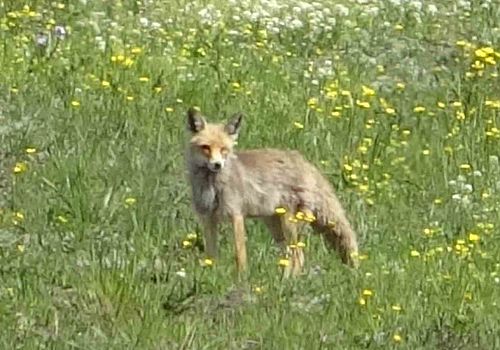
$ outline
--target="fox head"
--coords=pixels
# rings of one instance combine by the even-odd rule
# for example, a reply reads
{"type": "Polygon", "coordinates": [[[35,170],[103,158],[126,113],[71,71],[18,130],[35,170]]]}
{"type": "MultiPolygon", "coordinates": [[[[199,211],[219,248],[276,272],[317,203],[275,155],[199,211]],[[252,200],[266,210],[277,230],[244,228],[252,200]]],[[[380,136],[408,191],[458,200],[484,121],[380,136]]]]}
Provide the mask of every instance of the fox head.
{"type": "Polygon", "coordinates": [[[198,110],[190,108],[187,114],[187,125],[191,135],[189,145],[190,157],[195,166],[207,169],[214,173],[220,172],[226,165],[229,158],[231,157],[241,126],[243,115],[240,113],[234,114],[226,124],[222,124],[208,123],[198,110]]]}

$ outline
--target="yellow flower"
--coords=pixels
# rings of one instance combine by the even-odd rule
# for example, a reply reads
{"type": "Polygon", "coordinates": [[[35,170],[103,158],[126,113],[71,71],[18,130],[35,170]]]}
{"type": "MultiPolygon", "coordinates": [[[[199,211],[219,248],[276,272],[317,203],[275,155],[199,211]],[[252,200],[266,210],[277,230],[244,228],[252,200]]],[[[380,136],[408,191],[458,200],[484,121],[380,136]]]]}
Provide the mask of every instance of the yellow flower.
{"type": "Polygon", "coordinates": [[[183,240],[182,243],[183,248],[188,248],[192,247],[192,242],[188,240],[183,240]]]}
{"type": "Polygon", "coordinates": [[[318,105],[319,102],[317,98],[313,97],[311,97],[307,102],[308,107],[312,109],[315,109],[318,105]]]}
{"type": "Polygon", "coordinates": [[[18,243],[17,248],[20,253],[23,253],[25,250],[25,246],[23,244],[19,244],[18,243]]]}
{"type": "Polygon", "coordinates": [[[210,267],[212,267],[214,265],[214,261],[211,259],[209,258],[207,258],[203,260],[203,266],[210,267]]]}
{"type": "Polygon", "coordinates": [[[365,96],[374,96],[375,94],[375,90],[367,86],[363,85],[362,86],[362,95],[365,96]]]}
{"type": "Polygon", "coordinates": [[[286,267],[289,266],[290,262],[288,259],[280,259],[278,263],[278,265],[282,267],[286,267]]]}
{"type": "Polygon", "coordinates": [[[141,76],[139,79],[140,82],[148,82],[150,80],[149,77],[145,76],[141,76]]]}
{"type": "Polygon", "coordinates": [[[393,305],[391,306],[392,310],[396,311],[397,312],[401,311],[402,309],[400,305],[398,304],[393,305]]]}
{"type": "Polygon", "coordinates": [[[76,100],[72,100],[74,101],[71,101],[71,105],[74,107],[78,107],[80,106],[80,102],[76,100]]]}
{"type": "Polygon", "coordinates": [[[472,242],[478,242],[480,240],[480,236],[476,234],[472,233],[471,232],[468,236],[468,240],[472,242]]]}
{"type": "Polygon", "coordinates": [[[304,125],[298,122],[294,122],[294,126],[298,129],[304,129],[304,125]]]}
{"type": "Polygon", "coordinates": [[[187,234],[186,238],[191,241],[198,239],[197,238],[197,234],[195,233],[191,233],[187,234]]]}
{"type": "Polygon", "coordinates": [[[125,204],[129,206],[133,205],[137,202],[136,198],[132,197],[127,197],[125,200],[125,204]]]}
{"type": "Polygon", "coordinates": [[[132,59],[127,57],[124,61],[123,64],[126,68],[127,66],[127,68],[132,66],[134,62],[132,59]]]}
{"type": "Polygon", "coordinates": [[[25,172],[27,169],[27,164],[23,162],[17,162],[14,167],[13,170],[13,171],[15,174],[19,174],[25,172]]]}
{"type": "Polygon", "coordinates": [[[20,212],[15,212],[13,216],[15,217],[13,218],[20,220],[18,221],[23,221],[25,217],[24,214],[23,214],[20,212]]]}
{"type": "Polygon", "coordinates": [[[422,151],[422,154],[425,155],[429,155],[430,154],[430,150],[428,149],[426,149],[422,151]]]}
{"type": "Polygon", "coordinates": [[[400,31],[404,29],[404,26],[400,24],[396,24],[394,27],[394,29],[400,31]]]}
{"type": "Polygon", "coordinates": [[[29,147],[25,149],[26,153],[31,154],[33,154],[37,152],[37,149],[33,147],[29,147]]]}
{"type": "Polygon", "coordinates": [[[394,115],[396,112],[397,111],[393,108],[388,107],[388,108],[385,109],[385,112],[390,115],[394,115]]]}
{"type": "Polygon", "coordinates": [[[411,256],[414,257],[420,257],[420,253],[416,250],[412,250],[410,253],[411,256]]]}
{"type": "Polygon", "coordinates": [[[286,209],[282,207],[279,207],[275,209],[275,213],[281,215],[285,214],[287,211],[286,209]]]}
{"type": "Polygon", "coordinates": [[[416,113],[421,113],[425,111],[426,109],[425,107],[421,106],[417,106],[412,110],[416,113]]]}
{"type": "Polygon", "coordinates": [[[400,82],[396,84],[397,89],[402,90],[406,89],[405,88],[405,84],[400,82]]]}
{"type": "Polygon", "coordinates": [[[373,296],[373,291],[369,289],[365,289],[364,291],[363,289],[362,295],[365,297],[369,297],[373,296]]]}
{"type": "Polygon", "coordinates": [[[62,223],[67,223],[68,221],[64,216],[60,215],[56,217],[58,218],[57,219],[62,223]]]}
{"type": "Polygon", "coordinates": [[[311,223],[315,221],[316,219],[316,218],[313,213],[307,212],[304,219],[305,221],[311,223]]]}
{"type": "Polygon", "coordinates": [[[303,212],[299,211],[295,214],[295,218],[298,220],[305,220],[305,214],[303,212]]]}
{"type": "Polygon", "coordinates": [[[462,164],[459,167],[460,169],[465,170],[469,170],[471,169],[471,165],[466,163],[462,164]]]}
{"type": "Polygon", "coordinates": [[[174,112],[174,108],[170,107],[166,107],[165,110],[166,112],[170,113],[174,112]]]}
{"type": "Polygon", "coordinates": [[[131,49],[131,53],[134,54],[140,54],[142,52],[142,48],[138,47],[135,47],[131,49]]]}
{"type": "Polygon", "coordinates": [[[110,86],[110,82],[105,80],[104,80],[102,81],[101,82],[101,86],[106,88],[110,86]]]}
{"type": "Polygon", "coordinates": [[[253,291],[257,294],[259,294],[263,292],[263,289],[261,287],[257,286],[253,288],[253,291]]]}
{"type": "Polygon", "coordinates": [[[473,299],[473,297],[472,292],[465,292],[464,295],[464,299],[469,301],[473,299]]]}
{"type": "Polygon", "coordinates": [[[303,242],[298,242],[297,245],[298,248],[305,248],[306,246],[307,245],[303,242]]]}
{"type": "Polygon", "coordinates": [[[401,342],[402,341],[402,337],[397,333],[396,332],[393,336],[393,341],[397,343],[401,342]]]}
{"type": "Polygon", "coordinates": [[[362,306],[366,305],[366,301],[365,299],[361,297],[360,299],[359,297],[358,303],[362,306]]]}
{"type": "Polygon", "coordinates": [[[362,108],[363,108],[367,109],[370,108],[370,103],[366,101],[364,101],[356,100],[356,105],[362,108]]]}

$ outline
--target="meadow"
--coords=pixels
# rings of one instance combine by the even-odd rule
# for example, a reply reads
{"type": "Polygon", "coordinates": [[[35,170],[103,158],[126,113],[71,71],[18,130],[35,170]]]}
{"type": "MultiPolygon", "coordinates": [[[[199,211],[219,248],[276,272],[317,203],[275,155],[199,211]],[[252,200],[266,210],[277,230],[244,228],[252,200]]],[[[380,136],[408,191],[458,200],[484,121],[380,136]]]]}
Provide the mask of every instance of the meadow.
{"type": "Polygon", "coordinates": [[[500,349],[500,263],[499,259],[500,147],[500,7],[493,1],[344,0],[307,2],[298,0],[158,1],[1,1],[0,7],[0,349],[500,349]],[[321,169],[334,185],[360,238],[360,269],[347,269],[318,236],[306,235],[306,272],[297,279],[282,279],[280,263],[283,257],[260,222],[247,223],[250,270],[240,279],[236,279],[231,230],[224,226],[220,236],[221,258],[206,263],[199,226],[191,208],[183,158],[187,108],[197,105],[209,119],[220,121],[240,110],[246,114],[238,148],[272,147],[297,149],[321,169]]]}

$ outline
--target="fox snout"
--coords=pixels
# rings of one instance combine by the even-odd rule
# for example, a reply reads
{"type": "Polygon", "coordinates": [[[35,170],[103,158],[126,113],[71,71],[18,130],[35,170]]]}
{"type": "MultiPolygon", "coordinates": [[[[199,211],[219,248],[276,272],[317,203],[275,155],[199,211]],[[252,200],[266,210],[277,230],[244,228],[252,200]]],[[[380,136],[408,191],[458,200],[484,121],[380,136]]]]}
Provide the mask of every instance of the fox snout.
{"type": "Polygon", "coordinates": [[[209,159],[208,164],[208,168],[213,172],[218,172],[223,169],[223,168],[225,164],[225,160],[222,155],[222,154],[219,153],[219,154],[213,156],[209,159]]]}

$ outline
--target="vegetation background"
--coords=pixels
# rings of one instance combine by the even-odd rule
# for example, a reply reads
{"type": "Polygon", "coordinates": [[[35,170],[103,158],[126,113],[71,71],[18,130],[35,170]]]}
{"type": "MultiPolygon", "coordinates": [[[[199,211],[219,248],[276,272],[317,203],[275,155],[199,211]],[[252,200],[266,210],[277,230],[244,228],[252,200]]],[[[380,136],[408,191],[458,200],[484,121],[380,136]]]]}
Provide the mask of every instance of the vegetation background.
{"type": "Polygon", "coordinates": [[[362,348],[455,349],[498,349],[500,345],[500,275],[498,228],[500,192],[499,153],[500,128],[500,7],[493,1],[346,0],[309,2],[294,0],[224,1],[35,1],[0,1],[0,348],[5,349],[216,349],[358,349],[362,348]],[[337,256],[328,252],[319,236],[306,237],[307,274],[297,279],[282,280],[278,263],[281,257],[264,227],[257,223],[248,223],[250,271],[241,283],[235,279],[231,234],[221,234],[222,257],[211,266],[205,264],[199,229],[191,209],[182,156],[186,109],[194,104],[213,120],[222,120],[237,110],[247,115],[238,147],[274,147],[299,149],[333,182],[358,232],[361,246],[361,268],[355,272],[341,265],[337,256]]]}

